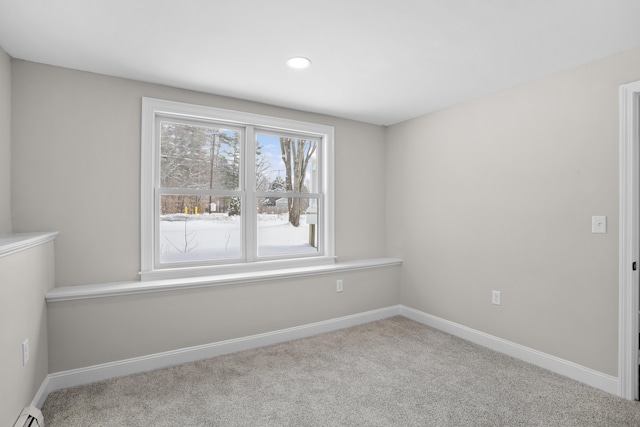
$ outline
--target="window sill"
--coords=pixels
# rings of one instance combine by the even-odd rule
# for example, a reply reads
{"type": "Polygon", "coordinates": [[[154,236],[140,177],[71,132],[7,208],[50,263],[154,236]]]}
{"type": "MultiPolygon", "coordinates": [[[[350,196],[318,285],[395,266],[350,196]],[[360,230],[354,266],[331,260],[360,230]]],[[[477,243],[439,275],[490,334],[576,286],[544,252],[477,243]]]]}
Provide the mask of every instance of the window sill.
{"type": "Polygon", "coordinates": [[[102,284],[60,287],[52,289],[46,296],[46,302],[55,302],[84,299],[120,296],[144,293],[181,290],[262,281],[284,278],[302,277],[340,272],[400,265],[403,260],[392,258],[379,258],[344,262],[326,265],[244,273],[239,273],[200,277],[176,279],[147,281],[138,281],[102,284]]]}
{"type": "Polygon", "coordinates": [[[325,256],[315,256],[293,259],[286,259],[244,263],[229,264],[225,265],[175,268],[170,268],[147,271],[140,271],[141,282],[152,281],[164,281],[164,280],[213,277],[232,275],[238,274],[246,276],[256,272],[258,274],[265,273],[270,270],[278,271],[303,268],[307,267],[311,268],[335,264],[335,257],[325,256]]]}
{"type": "Polygon", "coordinates": [[[0,257],[2,257],[36,246],[46,243],[55,239],[58,233],[59,232],[36,232],[32,233],[21,233],[0,235],[0,257]]]}

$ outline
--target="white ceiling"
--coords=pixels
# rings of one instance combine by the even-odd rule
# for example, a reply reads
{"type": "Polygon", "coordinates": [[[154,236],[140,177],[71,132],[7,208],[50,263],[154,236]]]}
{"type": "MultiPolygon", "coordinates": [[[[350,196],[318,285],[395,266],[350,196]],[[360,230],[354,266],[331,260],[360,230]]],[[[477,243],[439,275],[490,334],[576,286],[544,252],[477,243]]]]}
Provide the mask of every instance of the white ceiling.
{"type": "Polygon", "coordinates": [[[14,58],[190,89],[384,125],[388,125],[519,84],[640,45],[640,0],[184,0],[0,0],[0,46],[14,58]],[[312,59],[312,66],[304,71],[287,69],[285,60],[298,54],[312,59]]]}

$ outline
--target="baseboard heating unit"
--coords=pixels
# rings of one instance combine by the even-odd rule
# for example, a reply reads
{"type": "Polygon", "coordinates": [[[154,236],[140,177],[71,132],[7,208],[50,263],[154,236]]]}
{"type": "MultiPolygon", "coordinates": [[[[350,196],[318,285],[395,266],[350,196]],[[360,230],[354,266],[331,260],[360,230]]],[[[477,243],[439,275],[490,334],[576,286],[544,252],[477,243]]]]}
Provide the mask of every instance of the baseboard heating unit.
{"type": "Polygon", "coordinates": [[[44,418],[40,410],[33,406],[29,406],[24,409],[16,422],[13,427],[44,427],[44,418]]]}

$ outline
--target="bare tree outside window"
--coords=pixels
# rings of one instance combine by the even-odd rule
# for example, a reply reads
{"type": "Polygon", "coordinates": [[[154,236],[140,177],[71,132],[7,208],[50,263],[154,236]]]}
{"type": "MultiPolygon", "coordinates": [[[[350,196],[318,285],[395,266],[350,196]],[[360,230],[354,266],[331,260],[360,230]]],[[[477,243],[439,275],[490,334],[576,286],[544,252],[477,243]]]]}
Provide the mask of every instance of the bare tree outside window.
{"type": "MultiPolygon", "coordinates": [[[[280,144],[282,155],[282,159],[285,166],[285,181],[286,191],[290,191],[300,193],[307,192],[305,186],[305,182],[307,175],[307,168],[316,150],[316,141],[285,137],[280,137],[280,144]]],[[[301,214],[306,208],[305,203],[307,199],[297,198],[288,198],[289,222],[295,227],[299,227],[301,214]]]]}

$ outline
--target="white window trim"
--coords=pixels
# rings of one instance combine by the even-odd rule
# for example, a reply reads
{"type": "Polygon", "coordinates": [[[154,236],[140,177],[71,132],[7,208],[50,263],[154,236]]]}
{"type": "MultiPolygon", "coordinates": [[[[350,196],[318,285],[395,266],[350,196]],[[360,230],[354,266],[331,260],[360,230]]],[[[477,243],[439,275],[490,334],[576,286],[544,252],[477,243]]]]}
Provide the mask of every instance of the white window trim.
{"type": "Polygon", "coordinates": [[[142,281],[207,276],[222,274],[237,274],[278,269],[325,265],[335,263],[334,166],[334,128],[330,126],[244,112],[143,97],[142,101],[141,142],[141,264],[140,276],[142,281]],[[321,229],[323,246],[323,255],[319,256],[219,265],[171,268],[155,268],[154,263],[155,232],[154,228],[155,200],[154,178],[158,168],[155,138],[156,129],[155,124],[157,115],[169,115],[224,122],[234,125],[246,125],[269,129],[282,130],[298,134],[305,133],[322,138],[323,157],[321,178],[324,191],[322,208],[324,219],[321,229]]]}

